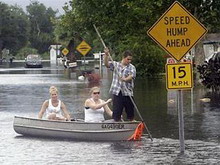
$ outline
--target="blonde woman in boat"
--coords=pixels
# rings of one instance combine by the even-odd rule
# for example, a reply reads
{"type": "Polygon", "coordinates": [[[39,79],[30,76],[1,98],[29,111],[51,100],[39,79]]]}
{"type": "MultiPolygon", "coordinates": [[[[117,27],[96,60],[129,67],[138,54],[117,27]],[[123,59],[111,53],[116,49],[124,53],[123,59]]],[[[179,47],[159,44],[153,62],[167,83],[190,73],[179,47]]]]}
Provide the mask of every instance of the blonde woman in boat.
{"type": "Polygon", "coordinates": [[[65,105],[62,101],[58,99],[58,90],[55,86],[51,86],[49,90],[50,95],[50,99],[49,100],[45,100],[38,115],[39,120],[40,118],[41,120],[45,113],[46,114],[46,118],[50,120],[66,120],[71,121],[69,113],[65,105]]]}
{"type": "Polygon", "coordinates": [[[113,100],[109,99],[106,101],[100,99],[100,88],[98,87],[92,87],[90,91],[91,98],[90,98],[86,100],[84,105],[85,109],[84,108],[85,116],[85,122],[103,122],[105,120],[104,116],[104,112],[105,113],[112,118],[112,112],[109,107],[108,104],[109,103],[113,100]]]}

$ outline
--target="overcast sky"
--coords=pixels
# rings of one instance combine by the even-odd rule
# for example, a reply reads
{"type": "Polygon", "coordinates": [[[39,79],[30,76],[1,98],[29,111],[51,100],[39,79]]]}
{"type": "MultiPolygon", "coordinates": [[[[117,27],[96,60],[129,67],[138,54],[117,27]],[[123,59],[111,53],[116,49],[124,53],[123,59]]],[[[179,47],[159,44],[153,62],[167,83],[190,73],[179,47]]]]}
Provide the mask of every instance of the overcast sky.
{"type": "MultiPolygon", "coordinates": [[[[60,14],[63,14],[64,12],[62,8],[63,5],[64,7],[65,2],[69,2],[69,0],[36,0],[39,2],[44,4],[47,8],[50,7],[54,10],[58,9],[60,14]]],[[[0,0],[0,2],[6,3],[6,4],[10,5],[14,5],[16,4],[24,9],[25,12],[26,6],[28,6],[29,5],[31,0],[0,0]]]]}

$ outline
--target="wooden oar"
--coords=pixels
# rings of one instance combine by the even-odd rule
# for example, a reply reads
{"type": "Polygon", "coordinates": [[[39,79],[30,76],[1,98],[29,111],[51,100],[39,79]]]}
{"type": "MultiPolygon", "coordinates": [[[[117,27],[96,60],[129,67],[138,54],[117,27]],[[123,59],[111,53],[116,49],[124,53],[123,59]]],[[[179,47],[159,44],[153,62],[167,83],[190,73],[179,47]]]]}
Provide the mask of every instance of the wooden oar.
{"type": "MultiPolygon", "coordinates": [[[[151,140],[152,142],[153,140],[153,139],[148,128],[141,115],[132,97],[129,95],[130,98],[139,116],[145,127],[145,129],[146,129],[151,140]]],[[[98,35],[98,36],[104,47],[105,48],[107,48],[98,30],[94,24],[93,23],[94,29],[95,27],[96,32],[98,35]]],[[[109,57],[113,64],[114,65],[113,59],[112,58],[110,54],[109,53],[109,57]]],[[[115,70],[116,68],[116,72],[119,76],[119,73],[117,67],[114,66],[115,70]]],[[[127,93],[128,91],[128,90],[125,84],[124,86],[127,93]]]]}

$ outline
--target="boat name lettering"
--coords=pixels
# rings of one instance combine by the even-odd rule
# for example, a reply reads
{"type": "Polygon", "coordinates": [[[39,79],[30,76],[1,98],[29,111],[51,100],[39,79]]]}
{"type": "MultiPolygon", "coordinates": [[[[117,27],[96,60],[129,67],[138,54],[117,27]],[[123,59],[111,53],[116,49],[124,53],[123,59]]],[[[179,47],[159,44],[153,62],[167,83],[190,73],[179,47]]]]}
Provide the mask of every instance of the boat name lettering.
{"type": "Polygon", "coordinates": [[[102,124],[101,128],[102,127],[104,129],[124,129],[124,124],[102,124]]]}

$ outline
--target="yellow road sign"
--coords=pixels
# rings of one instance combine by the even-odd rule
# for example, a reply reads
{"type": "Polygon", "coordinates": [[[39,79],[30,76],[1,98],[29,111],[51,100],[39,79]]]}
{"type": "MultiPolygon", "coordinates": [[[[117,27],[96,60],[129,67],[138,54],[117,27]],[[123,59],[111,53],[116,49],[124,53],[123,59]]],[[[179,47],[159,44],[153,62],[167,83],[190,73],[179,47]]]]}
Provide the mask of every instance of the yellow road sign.
{"type": "Polygon", "coordinates": [[[70,51],[66,48],[65,47],[62,51],[63,56],[64,55],[67,55],[69,52],[70,51]]]}
{"type": "Polygon", "coordinates": [[[180,61],[191,48],[194,47],[197,42],[207,33],[207,29],[188,11],[178,2],[176,0],[169,8],[147,32],[149,36],[174,58],[178,61],[180,61]]]}
{"type": "Polygon", "coordinates": [[[88,44],[84,41],[83,41],[76,47],[78,48],[76,48],[78,52],[79,52],[83,55],[85,56],[91,49],[90,45],[88,44]]]}
{"type": "Polygon", "coordinates": [[[176,63],[174,64],[166,64],[166,81],[167,89],[183,89],[192,88],[193,85],[192,67],[191,63],[176,63]]]}

